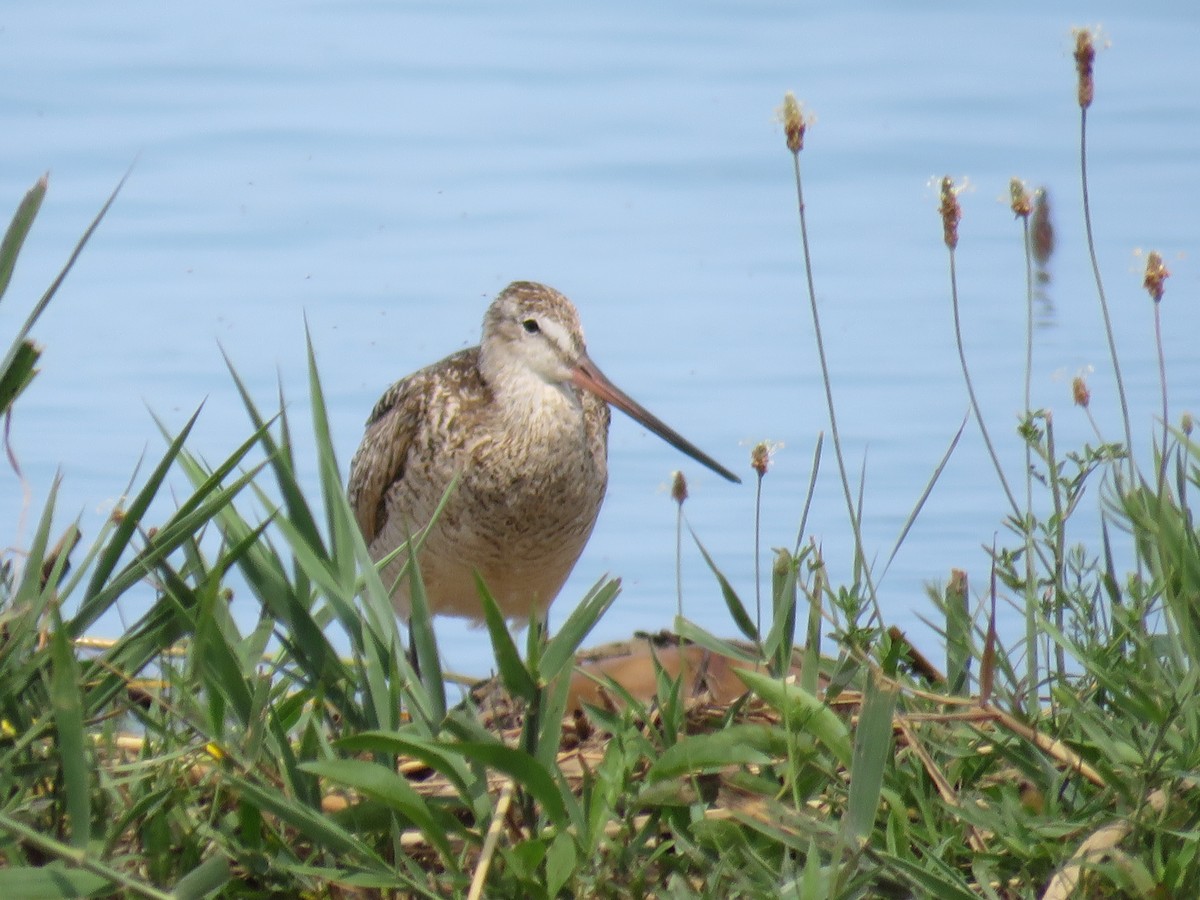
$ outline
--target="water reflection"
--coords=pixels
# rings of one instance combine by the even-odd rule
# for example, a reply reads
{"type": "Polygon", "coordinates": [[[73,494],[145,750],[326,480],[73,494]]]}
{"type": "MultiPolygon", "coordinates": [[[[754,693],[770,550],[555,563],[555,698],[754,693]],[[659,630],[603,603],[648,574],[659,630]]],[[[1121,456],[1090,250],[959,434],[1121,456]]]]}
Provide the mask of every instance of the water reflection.
{"type": "Polygon", "coordinates": [[[1035,191],[1034,204],[1030,222],[1030,239],[1031,251],[1035,265],[1035,285],[1034,298],[1037,305],[1037,327],[1051,327],[1055,322],[1055,310],[1050,288],[1051,281],[1050,262],[1056,246],[1056,238],[1052,216],[1049,189],[1044,186],[1035,191]]]}

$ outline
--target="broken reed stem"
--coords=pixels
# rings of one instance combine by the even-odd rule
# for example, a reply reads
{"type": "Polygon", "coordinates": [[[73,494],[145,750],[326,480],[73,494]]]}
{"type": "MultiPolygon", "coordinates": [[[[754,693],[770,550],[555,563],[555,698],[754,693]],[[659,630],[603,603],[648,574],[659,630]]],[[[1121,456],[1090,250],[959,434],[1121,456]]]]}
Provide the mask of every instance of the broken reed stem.
{"type": "Polygon", "coordinates": [[[475,869],[468,895],[466,900],[477,900],[482,897],[488,873],[514,793],[514,782],[508,778],[505,782],[488,829],[478,862],[475,869]]]}
{"type": "Polygon", "coordinates": [[[784,99],[783,120],[787,145],[793,157],[801,238],[807,288],[831,431],[844,498],[855,542],[856,567],[861,567],[872,607],[871,618],[882,628],[884,621],[870,568],[867,562],[859,517],[851,490],[845,463],[832,392],[831,381],[820,323],[807,230],[807,225],[800,164],[800,155],[807,125],[795,96],[789,92],[784,99]]]}
{"type": "MultiPolygon", "coordinates": [[[[918,737],[910,722],[897,717],[896,726],[904,737],[908,749],[915,753],[945,804],[952,809],[960,809],[962,805],[957,792],[918,737]]],[[[979,829],[968,821],[966,823],[968,844],[974,852],[981,854],[988,852],[988,847],[979,829]]]]}

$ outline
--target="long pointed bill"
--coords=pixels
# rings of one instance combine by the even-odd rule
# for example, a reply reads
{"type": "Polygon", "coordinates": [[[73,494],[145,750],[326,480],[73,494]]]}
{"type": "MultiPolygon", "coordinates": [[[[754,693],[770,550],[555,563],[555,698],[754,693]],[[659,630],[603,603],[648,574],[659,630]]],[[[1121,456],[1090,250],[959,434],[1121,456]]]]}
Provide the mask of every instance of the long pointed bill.
{"type": "Polygon", "coordinates": [[[706,454],[647,410],[612,383],[588,357],[583,356],[572,373],[573,384],[589,391],[627,414],[673,446],[731,482],[741,483],[741,479],[706,454]]]}

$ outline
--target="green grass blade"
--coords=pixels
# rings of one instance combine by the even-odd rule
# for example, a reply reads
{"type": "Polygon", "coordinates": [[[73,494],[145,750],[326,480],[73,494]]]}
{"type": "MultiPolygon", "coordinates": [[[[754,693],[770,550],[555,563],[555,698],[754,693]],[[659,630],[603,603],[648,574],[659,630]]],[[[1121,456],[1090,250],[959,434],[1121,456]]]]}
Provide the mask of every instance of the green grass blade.
{"type": "MultiPolygon", "coordinates": [[[[0,363],[0,372],[8,371],[19,346],[28,335],[33,326],[57,291],[116,198],[129,174],[128,170],[108,198],[76,244],[63,267],[31,311],[15,338],[13,345],[0,363]]],[[[39,183],[43,195],[45,190],[44,181],[39,183]]],[[[41,197],[36,202],[40,205],[41,197]]]]}
{"type": "Polygon", "coordinates": [[[699,539],[694,530],[689,525],[689,530],[706,563],[718,581],[724,601],[737,627],[747,639],[757,644],[760,642],[760,636],[753,620],[745,606],[737,595],[730,582],[718,568],[710,555],[699,539]]]}
{"type": "Polygon", "coordinates": [[[57,749],[62,770],[65,801],[71,844],[80,849],[86,848],[91,835],[91,782],[84,731],[82,689],[73,645],[55,607],[51,609],[54,626],[50,639],[52,660],[50,692],[57,737],[57,749]]]}
{"type": "Polygon", "coordinates": [[[537,694],[537,685],[532,675],[521,660],[519,652],[496,602],[476,572],[476,583],[500,676],[504,685],[512,696],[522,698],[526,703],[534,702],[537,694]]]}
{"type": "Polygon", "coordinates": [[[6,413],[12,406],[17,398],[29,385],[37,373],[36,366],[42,351],[29,339],[20,342],[9,368],[0,371],[0,415],[6,413]]]}
{"type": "MultiPolygon", "coordinates": [[[[390,596],[370,555],[346,498],[342,497],[337,500],[341,506],[341,515],[347,517],[355,530],[351,538],[354,554],[363,580],[362,603],[365,630],[377,635],[378,649],[373,652],[382,677],[390,673],[383,686],[391,690],[388,710],[376,709],[380,725],[394,728],[400,725],[399,712],[402,704],[407,707],[415,724],[422,728],[428,736],[440,729],[441,717],[436,715],[435,702],[413,670],[406,651],[390,596]]],[[[367,676],[375,674],[368,670],[367,676]]]]}
{"type": "Polygon", "coordinates": [[[453,865],[455,855],[447,838],[445,827],[436,821],[426,800],[414,790],[405,778],[391,769],[373,762],[346,759],[307,762],[300,765],[302,770],[348,787],[389,807],[413,823],[441,854],[443,862],[453,865]]]}
{"type": "Polygon", "coordinates": [[[854,738],[851,778],[845,822],[846,831],[854,847],[872,833],[881,795],[885,770],[892,757],[893,718],[897,697],[897,688],[893,683],[877,681],[873,669],[868,675],[864,698],[854,738]]]}
{"type": "MultiPolygon", "coordinates": [[[[254,664],[247,670],[236,650],[237,635],[227,634],[213,606],[223,603],[217,584],[207,586],[197,594],[203,594],[203,598],[189,605],[198,613],[194,616],[193,637],[189,647],[189,654],[193,670],[202,684],[211,692],[222,697],[244,728],[254,721],[253,688],[256,680],[254,664]]],[[[177,590],[187,590],[186,585],[178,585],[177,590]]]]}
{"type": "MultiPolygon", "coordinates": [[[[271,464],[286,512],[286,518],[317,547],[322,550],[322,555],[327,556],[318,526],[296,477],[290,449],[290,441],[286,439],[282,444],[276,442],[267,429],[268,420],[260,413],[249,391],[234,367],[230,358],[226,355],[225,362],[248,415],[256,429],[261,434],[260,442],[271,464]]],[[[280,411],[273,419],[278,420],[286,435],[287,424],[286,407],[281,391],[280,400],[280,411]]]]}
{"type": "Polygon", "coordinates": [[[977,900],[980,895],[963,883],[960,876],[934,854],[927,854],[919,861],[885,853],[884,860],[887,865],[915,887],[920,892],[920,896],[935,897],[941,900],[977,900]],[[929,868],[922,868],[922,862],[929,868]]]}
{"type": "Polygon", "coordinates": [[[408,626],[420,669],[420,682],[428,696],[432,719],[440,722],[446,715],[445,683],[432,622],[433,617],[415,556],[407,567],[410,584],[409,596],[411,609],[408,626]]]}
{"type": "Polygon", "coordinates": [[[924,506],[949,461],[961,438],[970,420],[971,412],[969,408],[958,429],[947,448],[902,527],[886,563],[880,576],[885,575],[924,506]]]}
{"type": "Polygon", "coordinates": [[[821,653],[822,633],[824,620],[822,616],[822,602],[825,573],[823,563],[816,573],[812,590],[805,589],[806,598],[808,602],[808,617],[800,682],[801,688],[810,694],[815,695],[818,687],[821,662],[821,653]]]}
{"type": "Polygon", "coordinates": [[[572,612],[561,628],[551,637],[540,659],[539,673],[544,682],[548,682],[572,666],[578,649],[599,620],[611,606],[619,594],[621,585],[620,580],[602,577],[589,591],[572,612]]]}
{"type": "Polygon", "coordinates": [[[401,732],[365,731],[343,738],[336,743],[337,748],[343,751],[380,753],[398,757],[403,756],[415,758],[443,775],[450,781],[461,796],[466,796],[472,792],[474,778],[461,756],[454,752],[456,745],[441,741],[425,740],[401,732]]]}
{"type": "Polygon", "coordinates": [[[773,674],[779,675],[790,670],[794,644],[798,602],[797,585],[800,560],[785,549],[778,549],[772,570],[773,619],[763,647],[764,657],[772,663],[773,674]]]}
{"type": "Polygon", "coordinates": [[[346,547],[354,540],[353,533],[358,531],[357,521],[340,513],[341,508],[348,507],[345,488],[334,449],[334,441],[329,421],[326,402],[318,371],[312,338],[306,321],[305,330],[311,412],[314,441],[318,456],[318,470],[327,519],[331,545],[331,564],[338,566],[343,580],[352,580],[355,572],[355,555],[350,552],[339,552],[339,548],[346,547]]]}
{"type": "Polygon", "coordinates": [[[146,483],[127,508],[105,547],[96,560],[91,579],[86,589],[80,610],[71,623],[72,638],[79,638],[103,610],[95,608],[97,597],[114,570],[121,556],[128,548],[132,537],[180,452],[200,413],[199,408],[189,419],[149,477],[146,483]]]}
{"type": "Polygon", "coordinates": [[[176,900],[198,900],[211,896],[233,880],[233,874],[228,859],[222,855],[218,854],[210,857],[177,882],[171,893],[176,900]]]}
{"type": "MultiPolygon", "coordinates": [[[[555,771],[557,754],[561,744],[562,732],[562,723],[566,714],[566,708],[571,686],[571,670],[559,672],[539,694],[540,710],[538,720],[541,724],[537,739],[536,754],[539,761],[549,769],[555,771]]],[[[572,813],[577,812],[574,808],[574,797],[568,789],[563,795],[572,813]]]]}
{"type": "Polygon", "coordinates": [[[754,654],[727,640],[717,637],[689,620],[685,618],[681,619],[677,617],[674,623],[674,630],[681,640],[694,644],[713,653],[748,664],[752,667],[761,663],[760,659],[754,654]]]}
{"type": "Polygon", "coordinates": [[[21,249],[36,217],[46,193],[48,185],[48,175],[43,175],[26,193],[19,204],[0,244],[0,299],[8,288],[21,249]]]}
{"type": "MultiPolygon", "coordinates": [[[[52,482],[45,506],[27,553],[23,572],[15,594],[17,602],[12,605],[28,612],[19,619],[32,631],[39,627],[39,622],[47,606],[54,601],[53,592],[45,590],[42,583],[42,571],[50,543],[49,535],[57,500],[57,494],[61,484],[61,476],[56,476],[52,482]]],[[[5,623],[4,641],[0,641],[0,659],[4,658],[5,652],[11,649],[11,643],[19,643],[18,636],[14,631],[15,625],[11,621],[5,623]]],[[[60,568],[66,561],[60,559],[60,568]]]]}
{"type": "Polygon", "coordinates": [[[21,900],[60,900],[107,895],[112,888],[112,882],[100,875],[82,870],[69,868],[57,860],[45,866],[17,866],[0,868],[0,895],[21,900]]]}
{"type": "Polygon", "coordinates": [[[963,694],[969,690],[969,679],[972,660],[972,623],[970,613],[967,574],[964,570],[954,569],[944,590],[942,602],[945,614],[945,634],[948,688],[952,695],[963,694]]]}
{"type": "Polygon", "coordinates": [[[567,817],[566,807],[555,781],[545,767],[526,752],[507,746],[496,741],[466,741],[451,746],[468,759],[511,776],[517,785],[528,791],[553,823],[558,826],[564,825],[567,817]]]}
{"type": "Polygon", "coordinates": [[[815,493],[823,450],[824,432],[818,432],[810,471],[809,480],[806,490],[793,553],[798,556],[803,542],[808,519],[815,493]]]}
{"type": "Polygon", "coordinates": [[[315,846],[343,856],[359,865],[368,867],[373,871],[385,873],[392,871],[392,867],[358,836],[346,830],[320,811],[282,793],[274,786],[265,786],[227,771],[225,778],[233,789],[247,800],[261,807],[262,811],[274,815],[297,830],[305,839],[312,841],[315,846]]]}

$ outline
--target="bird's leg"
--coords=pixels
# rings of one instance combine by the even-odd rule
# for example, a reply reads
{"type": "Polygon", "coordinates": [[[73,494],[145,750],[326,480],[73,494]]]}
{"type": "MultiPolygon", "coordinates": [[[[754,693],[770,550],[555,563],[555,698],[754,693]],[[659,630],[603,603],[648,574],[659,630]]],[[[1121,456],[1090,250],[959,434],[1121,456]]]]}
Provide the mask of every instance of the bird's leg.
{"type": "Polygon", "coordinates": [[[408,650],[408,660],[418,680],[420,680],[420,665],[417,650],[414,630],[411,621],[406,623],[409,641],[408,650]]]}
{"type": "Polygon", "coordinates": [[[548,641],[549,626],[548,619],[549,612],[548,609],[530,619],[531,641],[530,647],[537,647],[537,658],[539,662],[543,651],[548,641]]]}
{"type": "Polygon", "coordinates": [[[529,702],[523,724],[524,738],[524,749],[532,756],[536,757],[538,748],[540,720],[540,710],[543,693],[541,670],[541,658],[547,641],[547,611],[530,619],[527,643],[527,665],[534,684],[534,692],[529,702]]]}
{"type": "MultiPolygon", "coordinates": [[[[541,670],[541,660],[548,638],[548,609],[530,618],[527,645],[527,666],[534,685],[533,693],[529,700],[522,726],[522,746],[529,755],[536,758],[538,754],[540,734],[542,705],[544,692],[541,670]]],[[[532,797],[528,792],[523,792],[523,809],[531,834],[536,825],[535,812],[532,797]]]]}

